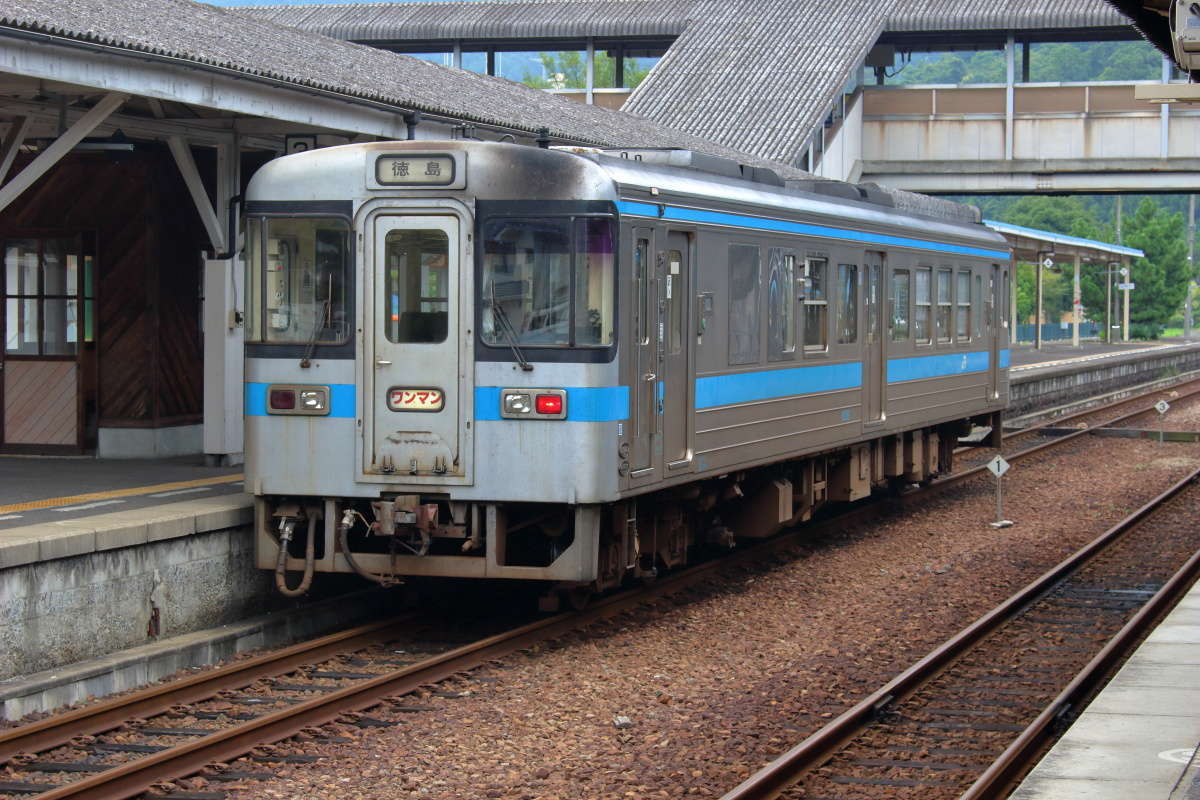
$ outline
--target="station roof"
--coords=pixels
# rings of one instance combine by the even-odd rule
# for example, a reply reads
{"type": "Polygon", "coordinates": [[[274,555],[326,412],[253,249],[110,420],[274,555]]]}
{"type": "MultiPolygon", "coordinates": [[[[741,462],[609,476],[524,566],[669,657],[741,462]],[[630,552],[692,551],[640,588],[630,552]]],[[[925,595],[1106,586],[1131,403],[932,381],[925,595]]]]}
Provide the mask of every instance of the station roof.
{"type": "Polygon", "coordinates": [[[623,109],[760,157],[800,164],[809,136],[883,32],[1089,28],[1129,28],[1128,20],[1102,0],[843,0],[834,4],[815,0],[666,0],[660,3],[637,0],[495,0],[491,2],[400,3],[299,6],[265,6],[238,10],[246,15],[358,40],[398,42],[437,39],[511,39],[516,37],[678,35],[661,62],[628,98],[623,109]]]}
{"type": "Polygon", "coordinates": [[[692,22],[692,13],[702,0],[527,0],[516,1],[490,0],[483,2],[451,2],[363,3],[240,7],[238,12],[342,39],[365,41],[492,40],[576,38],[593,37],[678,37],[692,22]]]}
{"type": "Polygon", "coordinates": [[[985,219],[984,224],[1007,238],[1019,257],[1033,260],[1046,251],[1073,256],[1078,254],[1082,260],[1091,263],[1113,261],[1126,261],[1133,257],[1144,257],[1143,250],[1094,240],[1046,231],[985,219]]]}
{"type": "MultiPolygon", "coordinates": [[[[334,39],[189,0],[12,0],[0,7],[0,47],[6,39],[68,47],[192,67],[198,83],[203,84],[206,74],[232,75],[279,90],[294,89],[401,113],[413,110],[454,122],[468,122],[533,133],[545,127],[559,141],[602,146],[689,148],[776,170],[785,178],[814,180],[808,173],[725,147],[696,135],[636,115],[573,102],[512,81],[445,67],[412,57],[334,39]]],[[[99,86],[127,91],[98,76],[99,86]]],[[[214,92],[214,107],[219,107],[219,92],[214,92]]]]}

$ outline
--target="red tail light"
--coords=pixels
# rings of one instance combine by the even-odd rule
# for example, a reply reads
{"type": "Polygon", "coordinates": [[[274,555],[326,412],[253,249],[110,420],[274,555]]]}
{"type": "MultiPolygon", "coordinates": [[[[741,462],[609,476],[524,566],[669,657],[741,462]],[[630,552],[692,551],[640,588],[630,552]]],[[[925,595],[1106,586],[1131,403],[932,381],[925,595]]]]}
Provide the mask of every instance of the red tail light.
{"type": "Polygon", "coordinates": [[[289,389],[272,389],[269,394],[269,404],[271,409],[276,410],[293,410],[296,406],[296,395],[295,390],[289,389]]]}
{"type": "Polygon", "coordinates": [[[561,414],[563,410],[563,397],[559,395],[549,394],[537,394],[535,400],[535,407],[538,414],[555,415],[561,414]]]}

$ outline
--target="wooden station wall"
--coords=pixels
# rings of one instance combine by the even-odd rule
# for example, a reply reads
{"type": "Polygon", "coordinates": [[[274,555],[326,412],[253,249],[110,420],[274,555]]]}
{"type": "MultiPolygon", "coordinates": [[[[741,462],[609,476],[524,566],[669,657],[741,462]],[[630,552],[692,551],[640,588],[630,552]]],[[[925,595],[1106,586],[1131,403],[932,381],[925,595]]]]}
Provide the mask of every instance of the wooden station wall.
{"type": "MultiPolygon", "coordinates": [[[[202,422],[201,251],[211,246],[173,159],[165,148],[139,144],[136,151],[117,154],[71,153],[0,214],[0,237],[94,236],[96,320],[94,345],[81,344],[80,372],[82,448],[94,448],[97,427],[162,427],[202,422]]],[[[211,173],[211,161],[202,150],[194,152],[202,175],[211,173]]]]}

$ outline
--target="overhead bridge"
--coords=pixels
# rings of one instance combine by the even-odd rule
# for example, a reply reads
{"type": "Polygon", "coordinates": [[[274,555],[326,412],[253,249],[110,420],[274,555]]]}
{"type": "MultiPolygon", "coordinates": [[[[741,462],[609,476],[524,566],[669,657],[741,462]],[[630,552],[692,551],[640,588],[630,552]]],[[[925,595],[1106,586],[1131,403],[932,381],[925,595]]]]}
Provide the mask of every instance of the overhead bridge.
{"type": "MultiPolygon", "coordinates": [[[[1119,83],[1079,83],[865,87],[854,101],[862,106],[860,118],[861,159],[843,176],[924,193],[1016,193],[1191,192],[1200,179],[1200,110],[1134,98],[1139,82],[1119,83]]],[[[839,151],[843,165],[850,168],[852,160],[839,151]]]]}

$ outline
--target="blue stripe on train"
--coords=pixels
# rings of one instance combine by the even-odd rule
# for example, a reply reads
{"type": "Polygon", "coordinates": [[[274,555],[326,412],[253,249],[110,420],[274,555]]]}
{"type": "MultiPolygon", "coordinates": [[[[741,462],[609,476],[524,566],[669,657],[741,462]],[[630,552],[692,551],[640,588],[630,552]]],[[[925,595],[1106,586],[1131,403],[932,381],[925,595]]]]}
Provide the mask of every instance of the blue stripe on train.
{"type": "Polygon", "coordinates": [[[862,364],[853,362],[731,374],[698,378],[695,383],[695,406],[699,409],[779,398],[819,392],[855,388],[862,385],[862,364]]]}
{"type": "Polygon", "coordinates": [[[1010,349],[1004,349],[1000,351],[999,358],[999,364],[1000,368],[1009,368],[1011,360],[1010,349]]]}
{"type": "MultiPolygon", "coordinates": [[[[356,414],[356,386],[352,384],[331,384],[330,389],[330,412],[326,417],[341,418],[354,418],[356,414]]],[[[245,385],[244,407],[246,416],[267,416],[267,387],[272,384],[248,382],[245,385]]],[[[310,419],[319,419],[323,417],[306,417],[310,419]]]]}
{"type": "MultiPolygon", "coordinates": [[[[629,388],[624,386],[602,387],[564,387],[567,394],[567,420],[578,422],[601,422],[626,420],[629,416],[629,388]]],[[[500,420],[500,392],[502,387],[477,386],[474,395],[476,420],[485,421],[500,420]]]]}
{"type": "Polygon", "coordinates": [[[887,380],[889,384],[907,381],[965,374],[986,371],[989,367],[990,360],[988,351],[965,353],[948,353],[888,360],[887,368],[887,380]]]}
{"type": "Polygon", "coordinates": [[[779,231],[877,245],[892,245],[948,253],[977,256],[1006,261],[1010,259],[1010,254],[1004,251],[970,247],[927,240],[885,235],[819,225],[722,212],[711,211],[629,201],[619,201],[617,205],[620,213],[628,215],[682,221],[716,224],[760,230],[779,231]]]}

